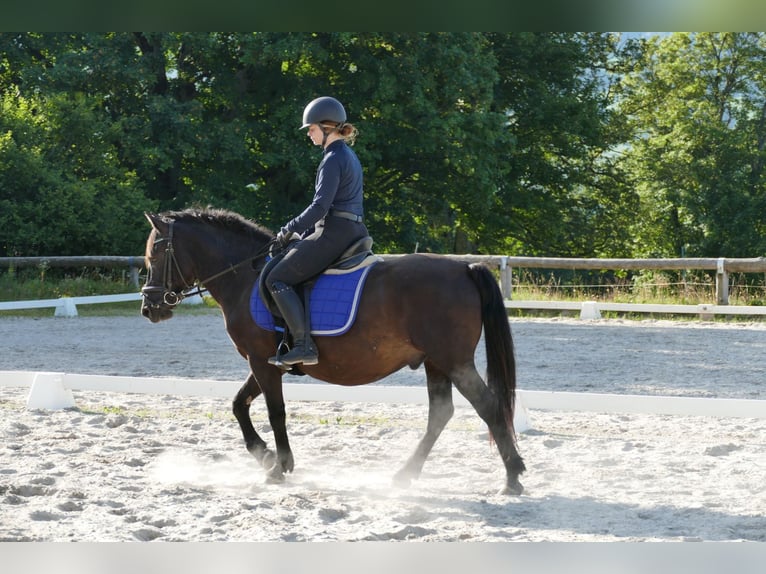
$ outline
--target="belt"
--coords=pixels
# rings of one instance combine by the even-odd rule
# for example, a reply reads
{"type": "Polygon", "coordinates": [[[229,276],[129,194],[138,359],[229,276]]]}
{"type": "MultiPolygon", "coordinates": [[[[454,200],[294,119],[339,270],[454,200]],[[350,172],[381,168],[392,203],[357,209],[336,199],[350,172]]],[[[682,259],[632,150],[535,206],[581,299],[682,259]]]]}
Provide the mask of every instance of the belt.
{"type": "Polygon", "coordinates": [[[332,216],[346,219],[351,221],[360,223],[363,221],[363,217],[355,214],[351,212],[339,210],[332,208],[329,211],[329,215],[332,216]]]}

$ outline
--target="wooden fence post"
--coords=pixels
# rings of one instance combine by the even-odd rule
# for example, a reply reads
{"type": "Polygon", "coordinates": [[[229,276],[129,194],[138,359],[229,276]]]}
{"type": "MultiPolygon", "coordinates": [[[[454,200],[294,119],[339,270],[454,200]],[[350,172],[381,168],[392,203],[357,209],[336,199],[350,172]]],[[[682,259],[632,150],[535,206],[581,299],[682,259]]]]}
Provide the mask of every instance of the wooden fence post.
{"type": "Polygon", "coordinates": [[[508,256],[500,256],[500,277],[501,289],[504,299],[510,300],[512,297],[512,268],[508,266],[508,256]]]}
{"type": "Polygon", "coordinates": [[[725,258],[718,258],[717,262],[716,283],[716,303],[719,305],[729,305],[729,279],[725,264],[725,258]]]}
{"type": "Polygon", "coordinates": [[[139,276],[140,270],[143,266],[143,258],[136,258],[131,256],[128,260],[129,270],[129,275],[131,283],[134,287],[138,288],[140,287],[139,280],[139,276]]]}

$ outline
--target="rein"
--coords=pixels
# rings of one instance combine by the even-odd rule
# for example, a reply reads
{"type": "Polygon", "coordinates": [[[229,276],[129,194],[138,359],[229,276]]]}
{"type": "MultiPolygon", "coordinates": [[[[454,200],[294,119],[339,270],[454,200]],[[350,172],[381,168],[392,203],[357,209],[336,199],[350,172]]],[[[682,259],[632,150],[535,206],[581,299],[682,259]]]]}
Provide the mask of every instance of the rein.
{"type": "MultiPolygon", "coordinates": [[[[174,307],[181,303],[187,296],[200,295],[209,290],[201,286],[229,273],[246,264],[266,256],[270,251],[277,239],[272,239],[263,246],[256,254],[226,268],[208,277],[204,280],[197,280],[193,285],[189,285],[184,278],[177,260],[173,244],[173,228],[174,222],[170,222],[168,236],[157,238],[155,244],[167,241],[163,269],[162,286],[144,286],[141,291],[143,298],[147,299],[148,294],[162,289],[162,302],[170,307],[174,307]],[[184,284],[184,288],[179,291],[172,290],[172,277],[174,268],[184,284]]],[[[151,306],[158,307],[159,303],[152,303],[148,300],[144,302],[151,306]]]]}

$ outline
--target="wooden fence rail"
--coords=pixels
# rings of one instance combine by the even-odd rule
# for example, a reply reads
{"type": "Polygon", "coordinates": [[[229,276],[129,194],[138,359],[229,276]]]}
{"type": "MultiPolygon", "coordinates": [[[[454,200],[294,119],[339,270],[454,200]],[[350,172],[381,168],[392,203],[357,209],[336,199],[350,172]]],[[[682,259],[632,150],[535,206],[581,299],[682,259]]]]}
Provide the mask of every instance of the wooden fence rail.
{"type": "MultiPolygon", "coordinates": [[[[503,294],[506,299],[512,299],[512,268],[564,269],[573,270],[708,270],[716,272],[716,305],[729,305],[729,273],[735,272],[754,273],[766,273],[766,258],[680,258],[658,259],[617,259],[532,257],[494,255],[450,255],[447,257],[470,262],[482,262],[497,267],[500,273],[500,281],[503,294]]],[[[129,268],[132,283],[139,287],[139,270],[144,267],[144,256],[65,256],[63,257],[0,257],[0,268],[25,267],[79,267],[88,266],[110,268],[129,268]]],[[[404,256],[402,254],[381,254],[383,259],[393,259],[404,256]]]]}
{"type": "MultiPolygon", "coordinates": [[[[137,288],[139,284],[139,271],[145,267],[145,261],[143,256],[53,256],[49,257],[0,257],[0,268],[45,267],[71,268],[86,267],[119,268],[129,268],[131,281],[137,288]]],[[[470,262],[481,262],[498,266],[501,270],[501,280],[504,296],[509,299],[511,291],[511,278],[509,274],[505,276],[503,272],[505,268],[503,261],[508,258],[504,256],[482,255],[472,255],[450,255],[449,257],[470,262]]],[[[399,254],[385,254],[380,256],[385,259],[393,259],[403,256],[399,254]]]]}

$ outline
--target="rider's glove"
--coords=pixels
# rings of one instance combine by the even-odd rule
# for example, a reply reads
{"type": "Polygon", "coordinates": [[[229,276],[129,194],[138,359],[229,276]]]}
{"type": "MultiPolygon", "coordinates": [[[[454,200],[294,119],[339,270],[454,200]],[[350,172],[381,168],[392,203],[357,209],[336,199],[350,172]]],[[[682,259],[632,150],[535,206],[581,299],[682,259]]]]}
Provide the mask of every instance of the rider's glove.
{"type": "Polygon", "coordinates": [[[286,227],[283,227],[278,233],[276,237],[277,242],[282,248],[286,247],[293,238],[294,233],[288,231],[286,227]]]}

